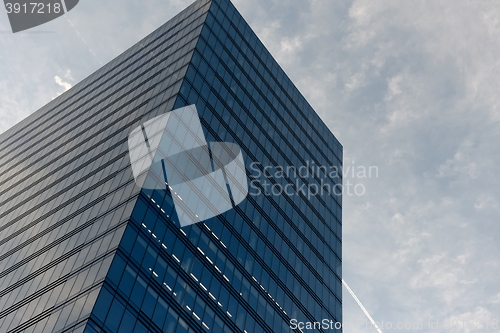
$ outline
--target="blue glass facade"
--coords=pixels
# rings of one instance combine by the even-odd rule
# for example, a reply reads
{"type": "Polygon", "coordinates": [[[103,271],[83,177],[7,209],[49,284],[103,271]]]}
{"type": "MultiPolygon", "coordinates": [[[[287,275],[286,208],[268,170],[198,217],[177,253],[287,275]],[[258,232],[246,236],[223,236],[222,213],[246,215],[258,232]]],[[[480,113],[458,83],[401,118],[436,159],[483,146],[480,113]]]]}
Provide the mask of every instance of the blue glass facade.
{"type": "Polygon", "coordinates": [[[14,282],[1,283],[0,331],[70,332],[291,332],[290,321],[315,322],[325,319],[342,322],[341,273],[341,196],[317,190],[342,184],[341,176],[313,166],[325,166],[339,170],[342,163],[342,147],[262,44],[229,0],[199,0],[133,47],[63,95],[0,137],[1,150],[11,160],[0,168],[5,209],[1,214],[0,240],[1,265],[14,282]],[[221,215],[187,227],[179,228],[171,190],[142,190],[134,184],[126,140],[131,130],[149,119],[188,105],[195,104],[207,141],[235,143],[241,147],[251,191],[244,201],[221,215]],[[22,187],[25,176],[34,174],[34,165],[11,181],[15,166],[43,161],[34,190],[22,187]],[[30,258],[36,258],[50,276],[31,287],[29,283],[39,271],[34,268],[20,269],[30,258]],[[296,168],[307,167],[307,177],[270,173],[278,168],[296,168]],[[8,242],[18,236],[27,241],[47,235],[46,243],[30,247],[8,242]],[[59,250],[50,251],[61,238],[76,238],[59,250]],[[47,260],[63,263],[72,256],[71,264],[59,269],[47,260]],[[28,157],[9,150],[16,141],[28,157]],[[24,220],[19,221],[16,207],[26,211],[24,220]],[[56,301],[49,298],[60,287],[56,301]],[[26,197],[34,203],[19,204],[26,197]],[[65,287],[71,277],[76,281],[65,287]],[[63,146],[57,151],[57,139],[63,146]],[[42,123],[41,129],[31,130],[42,123]]]}

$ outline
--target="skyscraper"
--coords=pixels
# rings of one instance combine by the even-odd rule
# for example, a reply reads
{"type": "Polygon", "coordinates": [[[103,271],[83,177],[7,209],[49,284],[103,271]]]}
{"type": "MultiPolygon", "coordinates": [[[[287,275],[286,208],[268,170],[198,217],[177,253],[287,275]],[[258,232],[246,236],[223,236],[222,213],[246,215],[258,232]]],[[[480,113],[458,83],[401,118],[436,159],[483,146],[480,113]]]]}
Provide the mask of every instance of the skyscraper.
{"type": "Polygon", "coordinates": [[[228,0],[197,1],[123,54],[3,134],[0,139],[0,332],[281,332],[300,331],[290,323],[341,322],[341,195],[334,190],[341,186],[342,176],[332,171],[341,169],[342,147],[228,0]],[[209,182],[197,188],[192,179],[210,176],[209,182]],[[157,147],[166,158],[154,161],[157,147]],[[241,165],[247,177],[237,178],[241,165]],[[179,181],[174,180],[180,168],[179,181]]]}

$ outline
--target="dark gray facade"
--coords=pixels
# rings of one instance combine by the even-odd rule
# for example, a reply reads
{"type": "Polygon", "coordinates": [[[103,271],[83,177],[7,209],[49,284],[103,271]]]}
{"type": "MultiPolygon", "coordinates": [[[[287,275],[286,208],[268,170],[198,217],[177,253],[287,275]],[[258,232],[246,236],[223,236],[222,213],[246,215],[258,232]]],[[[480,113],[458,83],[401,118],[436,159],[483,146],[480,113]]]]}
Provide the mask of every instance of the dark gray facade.
{"type": "Polygon", "coordinates": [[[326,319],[341,323],[341,196],[330,191],[342,183],[341,177],[314,166],[341,168],[342,147],[228,0],[199,0],[150,35],[77,85],[0,136],[0,332],[291,332],[290,321],[313,322],[326,319]],[[171,191],[142,189],[134,182],[127,139],[132,130],[150,119],[188,105],[195,105],[207,140],[213,142],[232,142],[242,148],[250,188],[249,196],[231,210],[200,223],[180,228],[171,191]],[[270,173],[278,167],[307,167],[307,175],[270,173]]]}

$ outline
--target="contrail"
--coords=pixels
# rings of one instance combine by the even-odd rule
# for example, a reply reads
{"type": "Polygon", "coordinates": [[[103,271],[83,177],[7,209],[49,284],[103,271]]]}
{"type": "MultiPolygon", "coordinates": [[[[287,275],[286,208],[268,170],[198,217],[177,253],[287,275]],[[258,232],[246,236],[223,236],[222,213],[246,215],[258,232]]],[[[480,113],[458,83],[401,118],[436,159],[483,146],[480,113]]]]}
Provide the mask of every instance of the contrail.
{"type": "Polygon", "coordinates": [[[372,324],[376,329],[378,332],[379,333],[383,333],[368,312],[354,293],[344,280],[342,278],[342,283],[346,288],[354,299],[365,314],[372,324]]]}
{"type": "Polygon", "coordinates": [[[75,31],[77,34],[85,44],[86,45],[87,45],[89,51],[100,64],[102,65],[102,62],[98,59],[96,55],[85,40],[73,24],[69,19],[68,17],[67,20],[68,22],[75,31]]]}

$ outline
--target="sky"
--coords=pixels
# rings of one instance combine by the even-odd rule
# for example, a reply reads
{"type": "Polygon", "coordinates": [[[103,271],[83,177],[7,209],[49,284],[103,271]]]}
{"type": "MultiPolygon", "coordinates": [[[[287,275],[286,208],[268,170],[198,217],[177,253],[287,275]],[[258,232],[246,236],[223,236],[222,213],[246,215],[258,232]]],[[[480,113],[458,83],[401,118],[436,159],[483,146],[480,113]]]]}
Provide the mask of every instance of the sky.
{"type": "MultiPolygon", "coordinates": [[[[343,277],[383,332],[399,331],[452,332],[500,332],[500,242],[499,207],[500,117],[500,4],[496,1],[440,0],[252,0],[233,0],[234,4],[344,147],[344,165],[358,171],[372,167],[372,175],[346,173],[344,180],[363,188],[363,194],[343,197],[343,277]]],[[[103,1],[83,1],[65,16],[23,33],[11,34],[6,12],[0,9],[0,134],[98,69],[189,5],[191,0],[103,1]]],[[[354,300],[344,288],[344,333],[376,332],[354,300]]]]}

